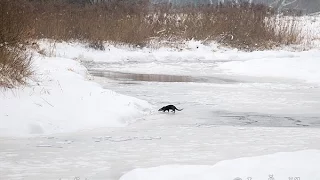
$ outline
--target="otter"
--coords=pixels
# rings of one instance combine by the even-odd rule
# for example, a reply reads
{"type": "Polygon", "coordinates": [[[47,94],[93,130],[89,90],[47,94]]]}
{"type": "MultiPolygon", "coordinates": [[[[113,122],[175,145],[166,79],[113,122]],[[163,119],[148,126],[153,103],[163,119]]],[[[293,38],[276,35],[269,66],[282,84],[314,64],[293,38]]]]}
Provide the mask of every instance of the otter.
{"type": "Polygon", "coordinates": [[[175,109],[176,110],[180,111],[184,109],[179,109],[177,108],[173,105],[168,105],[166,106],[165,106],[159,109],[158,111],[163,111],[164,112],[168,111],[168,113],[170,109],[171,110],[175,113],[175,109]]]}

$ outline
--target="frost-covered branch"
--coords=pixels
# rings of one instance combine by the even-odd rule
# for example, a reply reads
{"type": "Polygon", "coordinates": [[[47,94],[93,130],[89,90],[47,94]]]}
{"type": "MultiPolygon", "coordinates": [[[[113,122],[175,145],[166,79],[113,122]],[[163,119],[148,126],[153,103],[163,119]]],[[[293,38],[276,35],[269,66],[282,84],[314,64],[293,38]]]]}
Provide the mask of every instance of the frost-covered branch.
{"type": "Polygon", "coordinates": [[[290,0],[292,1],[284,0],[277,0],[270,4],[272,7],[275,3],[275,8],[278,12],[282,10],[283,8],[296,2],[298,1],[296,0],[290,0]]]}
{"type": "Polygon", "coordinates": [[[286,0],[283,0],[283,6],[281,7],[285,7],[292,4],[296,2],[298,0],[293,0],[289,2],[286,3],[286,0]]]}

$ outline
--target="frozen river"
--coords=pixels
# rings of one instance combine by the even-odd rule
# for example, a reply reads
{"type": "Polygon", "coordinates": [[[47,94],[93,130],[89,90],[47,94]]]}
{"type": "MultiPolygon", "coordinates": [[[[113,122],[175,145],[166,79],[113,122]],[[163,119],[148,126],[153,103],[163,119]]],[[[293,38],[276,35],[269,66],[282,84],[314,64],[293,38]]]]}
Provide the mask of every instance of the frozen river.
{"type": "Polygon", "coordinates": [[[211,63],[187,63],[131,63],[125,65],[114,63],[91,63],[86,65],[90,72],[97,77],[94,79],[108,89],[124,94],[146,100],[154,105],[155,109],[150,115],[142,118],[124,128],[105,128],[68,134],[61,134],[32,138],[2,138],[0,156],[0,179],[87,179],[116,180],[127,171],[140,167],[149,167],[168,164],[200,164],[211,165],[222,160],[248,156],[263,155],[277,152],[310,149],[320,149],[320,87],[314,84],[309,84],[298,80],[282,78],[233,75],[227,74],[216,68],[219,62],[211,63]],[[167,104],[173,104],[184,111],[174,113],[161,113],[156,110],[167,104]],[[143,73],[144,68],[149,73],[143,73]],[[162,73],[156,70],[163,69],[162,73]]]}
{"type": "MultiPolygon", "coordinates": [[[[187,123],[196,124],[225,125],[280,127],[319,127],[320,123],[320,87],[312,84],[307,84],[297,80],[281,78],[244,76],[225,74],[216,67],[219,62],[201,63],[196,64],[192,63],[138,63],[128,64],[129,68],[120,64],[115,64],[101,63],[88,65],[92,75],[103,77],[95,79],[106,88],[124,94],[136,97],[146,100],[154,105],[158,109],[163,106],[169,104],[173,104],[184,110],[175,115],[161,114],[161,118],[167,118],[174,123],[183,124],[187,123]],[[159,69],[163,68],[163,73],[146,74],[142,72],[144,68],[159,69]],[[196,69],[191,69],[194,65],[196,69]],[[121,72],[122,68],[125,72],[121,72]]],[[[155,112],[155,117],[159,114],[155,112]]]]}

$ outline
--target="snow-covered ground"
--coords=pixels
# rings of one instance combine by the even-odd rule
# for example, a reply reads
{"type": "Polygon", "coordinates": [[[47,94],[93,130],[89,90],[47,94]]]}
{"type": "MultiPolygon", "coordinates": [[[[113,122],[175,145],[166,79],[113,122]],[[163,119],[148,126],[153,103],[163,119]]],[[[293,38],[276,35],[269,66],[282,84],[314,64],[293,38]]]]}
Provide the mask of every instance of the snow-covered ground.
{"type": "MultiPolygon", "coordinates": [[[[161,49],[143,48],[135,48],[119,47],[106,44],[106,51],[99,51],[86,48],[84,44],[66,43],[59,43],[54,45],[54,56],[80,60],[83,62],[91,62],[108,63],[108,70],[115,71],[151,74],[194,75],[204,75],[217,74],[217,72],[212,70],[212,65],[216,65],[222,70],[227,70],[222,73],[234,73],[242,75],[246,75],[260,77],[274,77],[294,79],[320,83],[320,74],[317,69],[320,65],[319,59],[320,57],[320,49],[313,49],[305,51],[273,50],[263,51],[245,52],[234,49],[229,49],[221,48],[217,45],[213,43],[208,45],[204,45],[197,41],[190,41],[185,43],[184,49],[160,48],[161,49]],[[188,67],[180,66],[180,63],[189,63],[188,67]],[[174,64],[176,66],[166,67],[174,64]]],[[[47,41],[40,43],[46,45],[47,41]]],[[[102,67],[104,71],[106,67],[102,67]]]]}
{"type": "MultiPolygon", "coordinates": [[[[149,48],[134,48],[105,44],[106,51],[93,50],[80,43],[74,42],[54,42],[44,40],[39,42],[39,49],[30,50],[34,53],[34,66],[37,74],[28,87],[20,88],[0,93],[0,179],[119,179],[123,180],[150,179],[233,179],[237,177],[244,179],[270,179],[272,174],[275,179],[286,179],[290,177],[304,179],[319,179],[320,146],[320,72],[320,49],[315,47],[302,51],[303,47],[287,48],[265,51],[245,52],[220,46],[214,43],[204,45],[200,42],[189,41],[175,48],[163,47],[159,49],[149,48]],[[159,113],[156,109],[171,102],[184,110],[175,114],[159,113]],[[99,77],[89,76],[87,71],[99,77]]],[[[307,28],[318,26],[318,20],[307,28]]]]}
{"type": "Polygon", "coordinates": [[[236,160],[228,160],[220,162],[212,166],[200,165],[170,165],[151,168],[133,170],[121,177],[120,180],[195,180],[193,179],[202,180],[210,180],[214,179],[223,180],[240,180],[269,179],[267,180],[283,179],[296,180],[301,179],[316,180],[320,179],[320,175],[319,171],[320,163],[318,160],[320,159],[320,150],[306,150],[304,151],[286,153],[276,153],[271,155],[234,159],[236,160]]]}
{"type": "MultiPolygon", "coordinates": [[[[1,138],[0,163],[0,175],[3,179],[22,180],[46,179],[51,180],[74,180],[77,176],[81,179],[104,180],[117,180],[125,173],[137,168],[147,168],[172,164],[179,165],[213,165],[224,160],[246,157],[258,156],[280,152],[288,152],[312,149],[320,150],[320,131],[316,128],[248,127],[217,126],[208,124],[177,124],[172,115],[161,114],[146,121],[140,121],[125,128],[103,128],[92,131],[27,138],[1,138]]],[[[303,169],[297,173],[286,173],[281,175],[290,176],[301,176],[309,169],[303,169]]],[[[242,177],[244,172],[238,173],[234,172],[231,176],[242,177]]],[[[271,169],[264,169],[271,174],[279,172],[271,169]]],[[[311,151],[309,156],[313,156],[315,161],[320,161],[311,151]]],[[[305,162],[305,167],[312,166],[311,162],[305,162]]],[[[183,117],[183,111],[174,115],[183,117]]],[[[313,175],[319,175],[318,170],[313,175]]],[[[278,160],[274,164],[281,164],[278,160]]],[[[177,166],[177,173],[181,172],[177,166]]],[[[245,176],[255,175],[250,173],[245,176]]],[[[162,177],[162,173],[156,176],[162,177]]]]}
{"type": "Polygon", "coordinates": [[[34,79],[30,81],[30,86],[10,90],[0,93],[0,125],[0,136],[24,136],[71,132],[86,129],[90,129],[102,127],[116,127],[123,126],[131,121],[135,118],[147,113],[151,107],[147,102],[133,97],[122,95],[110,90],[104,89],[96,83],[90,81],[86,68],[78,62],[74,60],[61,57],[46,57],[36,53],[34,57],[33,65],[36,72],[34,79]]]}

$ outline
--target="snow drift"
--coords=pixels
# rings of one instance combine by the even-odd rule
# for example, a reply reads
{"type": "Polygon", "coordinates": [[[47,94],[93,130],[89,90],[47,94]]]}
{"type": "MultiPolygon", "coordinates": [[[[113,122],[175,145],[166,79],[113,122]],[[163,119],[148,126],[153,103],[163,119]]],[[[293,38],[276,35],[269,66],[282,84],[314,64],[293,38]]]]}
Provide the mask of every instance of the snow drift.
{"type": "Polygon", "coordinates": [[[33,65],[35,68],[36,74],[34,79],[30,81],[30,85],[26,87],[6,91],[0,93],[0,136],[25,136],[35,134],[40,134],[63,133],[102,127],[120,127],[133,121],[149,111],[151,106],[145,101],[119,94],[110,90],[104,89],[99,85],[88,80],[87,71],[80,63],[74,60],[65,58],[42,56],[36,53],[33,65]]]}
{"type": "Polygon", "coordinates": [[[157,167],[141,169],[135,169],[122,176],[119,180],[196,180],[242,180],[259,180],[263,179],[270,180],[277,180],[275,179],[283,180],[287,179],[292,180],[305,179],[312,180],[316,180],[320,179],[319,167],[320,167],[320,150],[303,150],[305,151],[289,152],[284,152],[261,156],[253,157],[249,157],[222,161],[212,166],[200,165],[168,165],[157,167]]]}

